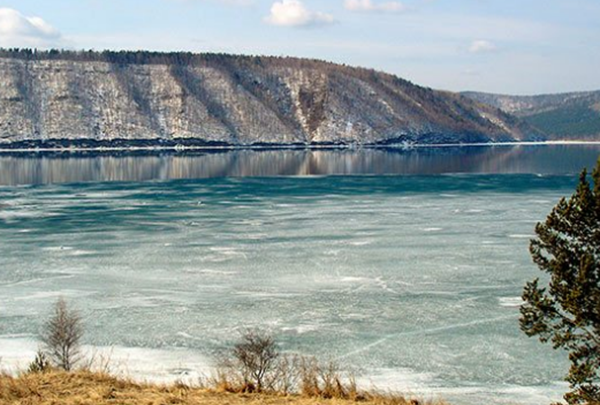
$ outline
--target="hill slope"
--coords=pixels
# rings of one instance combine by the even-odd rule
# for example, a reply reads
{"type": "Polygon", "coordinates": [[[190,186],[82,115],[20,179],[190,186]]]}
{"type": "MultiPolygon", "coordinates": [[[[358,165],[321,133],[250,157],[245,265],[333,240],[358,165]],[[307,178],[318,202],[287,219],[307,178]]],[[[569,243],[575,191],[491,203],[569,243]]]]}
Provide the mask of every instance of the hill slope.
{"type": "Polygon", "coordinates": [[[403,142],[435,143],[503,141],[541,139],[540,133],[506,113],[456,94],[423,88],[389,74],[317,61],[291,58],[251,57],[211,54],[131,52],[34,52],[26,50],[0,50],[0,145],[123,145],[142,142],[148,144],[214,144],[241,145],[264,144],[369,144],[403,142]]]}
{"type": "Polygon", "coordinates": [[[554,139],[569,139],[600,140],[600,91],[591,92],[571,93],[531,96],[513,96],[471,92],[461,93],[464,95],[475,100],[503,110],[510,114],[514,114],[554,139]]]}
{"type": "MultiPolygon", "coordinates": [[[[106,374],[83,371],[69,373],[53,371],[44,373],[28,373],[13,377],[4,374],[0,374],[0,403],[4,404],[25,405],[157,405],[168,404],[191,405],[350,405],[358,404],[371,405],[410,405],[421,404],[418,400],[395,395],[372,393],[359,393],[355,399],[350,399],[275,393],[270,394],[248,393],[229,393],[222,386],[217,389],[196,388],[180,383],[169,385],[154,385],[150,383],[138,383],[122,378],[117,378],[106,374]]],[[[431,401],[422,403],[433,405],[446,405],[441,401],[431,401]]]]}

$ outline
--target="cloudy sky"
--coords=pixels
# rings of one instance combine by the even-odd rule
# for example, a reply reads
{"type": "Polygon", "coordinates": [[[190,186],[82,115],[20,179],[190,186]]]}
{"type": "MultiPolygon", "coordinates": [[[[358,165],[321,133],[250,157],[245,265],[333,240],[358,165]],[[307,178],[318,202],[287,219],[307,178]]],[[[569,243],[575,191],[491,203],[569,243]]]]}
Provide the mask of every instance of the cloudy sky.
{"type": "Polygon", "coordinates": [[[145,49],[167,51],[182,50],[309,57],[384,70],[429,87],[451,90],[473,90],[517,94],[529,94],[600,89],[600,0],[264,0],[2,0],[0,4],[0,47],[22,47],[86,49],[145,49]]]}

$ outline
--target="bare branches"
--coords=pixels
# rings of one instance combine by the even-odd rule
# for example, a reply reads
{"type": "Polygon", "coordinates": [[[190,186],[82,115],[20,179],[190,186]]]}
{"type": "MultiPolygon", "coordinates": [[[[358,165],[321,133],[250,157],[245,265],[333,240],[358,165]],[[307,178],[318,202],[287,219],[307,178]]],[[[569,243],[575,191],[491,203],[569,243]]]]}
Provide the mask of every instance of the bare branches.
{"type": "Polygon", "coordinates": [[[277,367],[277,360],[280,355],[274,340],[270,334],[260,330],[249,330],[242,336],[240,341],[234,345],[232,352],[232,367],[240,371],[245,390],[252,392],[260,392],[271,385],[272,377],[277,367]]]}
{"type": "Polygon", "coordinates": [[[71,371],[76,364],[82,359],[80,343],[84,331],[80,314],[75,310],[68,308],[66,301],[61,297],[55,304],[51,315],[44,325],[41,335],[41,339],[44,345],[45,353],[54,366],[67,371],[71,371]]]}

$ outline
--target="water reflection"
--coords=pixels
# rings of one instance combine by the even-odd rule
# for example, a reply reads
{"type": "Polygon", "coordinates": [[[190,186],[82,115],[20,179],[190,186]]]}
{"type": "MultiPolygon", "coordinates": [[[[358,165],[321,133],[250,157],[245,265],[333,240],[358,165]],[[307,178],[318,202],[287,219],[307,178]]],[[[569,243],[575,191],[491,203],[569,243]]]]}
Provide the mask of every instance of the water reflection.
{"type": "Polygon", "coordinates": [[[70,153],[52,154],[0,154],[0,185],[16,185],[106,181],[139,181],[220,177],[338,175],[408,175],[419,174],[430,175],[450,173],[516,173],[569,174],[579,172],[583,166],[593,167],[600,152],[600,145],[554,145],[546,146],[437,147],[405,150],[391,149],[325,150],[244,150],[213,152],[190,152],[95,154],[70,153]]]}

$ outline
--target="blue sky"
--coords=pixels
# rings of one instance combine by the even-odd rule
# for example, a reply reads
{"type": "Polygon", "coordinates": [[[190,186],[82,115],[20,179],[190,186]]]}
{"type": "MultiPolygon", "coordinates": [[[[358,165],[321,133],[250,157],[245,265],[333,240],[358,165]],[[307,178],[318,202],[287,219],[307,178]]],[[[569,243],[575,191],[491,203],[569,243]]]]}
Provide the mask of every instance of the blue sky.
{"type": "Polygon", "coordinates": [[[427,87],[451,90],[474,90],[514,94],[531,94],[600,89],[600,0],[238,0],[0,0],[0,47],[58,47],[80,49],[132,49],[204,51],[250,54],[285,55],[316,58],[388,71],[427,87]]]}

